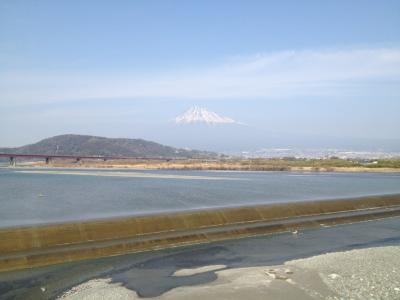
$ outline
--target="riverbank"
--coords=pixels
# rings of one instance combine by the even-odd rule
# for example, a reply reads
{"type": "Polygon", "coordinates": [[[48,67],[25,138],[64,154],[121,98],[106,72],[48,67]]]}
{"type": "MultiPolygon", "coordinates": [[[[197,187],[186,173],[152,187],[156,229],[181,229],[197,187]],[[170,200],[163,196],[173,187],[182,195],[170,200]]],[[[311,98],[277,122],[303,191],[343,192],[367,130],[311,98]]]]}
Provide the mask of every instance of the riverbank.
{"type": "Polygon", "coordinates": [[[282,171],[305,172],[385,172],[400,172],[400,159],[375,160],[367,161],[336,159],[247,159],[201,160],[197,159],[195,160],[174,160],[164,161],[158,160],[116,161],[88,160],[76,162],[77,161],[63,161],[57,160],[51,161],[48,165],[44,162],[23,162],[19,163],[20,166],[29,167],[77,168],[126,169],[155,170],[199,170],[254,171],[282,171]]]}
{"type": "MultiPolygon", "coordinates": [[[[268,299],[284,300],[329,299],[396,299],[400,297],[400,246],[388,246],[329,253],[302,259],[286,261],[283,265],[273,266],[263,266],[244,268],[226,268],[222,266],[216,271],[217,279],[210,283],[193,286],[178,287],[152,299],[166,300],[171,299],[191,299],[195,300],[208,299],[268,299]]],[[[81,300],[96,299],[100,296],[105,299],[141,299],[135,291],[127,288],[119,283],[113,283],[111,278],[90,280],[74,287],[61,295],[58,299],[71,300],[81,300]]],[[[209,271],[206,267],[204,272],[209,271]]]]}

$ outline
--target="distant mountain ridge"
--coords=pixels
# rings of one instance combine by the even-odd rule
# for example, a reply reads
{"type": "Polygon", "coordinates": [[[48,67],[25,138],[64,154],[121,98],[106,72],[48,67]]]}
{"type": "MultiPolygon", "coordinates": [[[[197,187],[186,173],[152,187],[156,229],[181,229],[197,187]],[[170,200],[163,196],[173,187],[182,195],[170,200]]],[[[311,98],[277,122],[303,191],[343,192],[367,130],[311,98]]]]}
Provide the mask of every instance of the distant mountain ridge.
{"type": "Polygon", "coordinates": [[[165,158],[169,157],[188,158],[205,158],[216,157],[219,155],[212,152],[191,150],[176,148],[141,139],[115,138],[110,138],[85,135],[68,134],[51,137],[44,139],[36,143],[24,146],[12,148],[0,148],[0,153],[36,154],[61,155],[83,155],[106,156],[150,157],[156,157],[165,158]]]}

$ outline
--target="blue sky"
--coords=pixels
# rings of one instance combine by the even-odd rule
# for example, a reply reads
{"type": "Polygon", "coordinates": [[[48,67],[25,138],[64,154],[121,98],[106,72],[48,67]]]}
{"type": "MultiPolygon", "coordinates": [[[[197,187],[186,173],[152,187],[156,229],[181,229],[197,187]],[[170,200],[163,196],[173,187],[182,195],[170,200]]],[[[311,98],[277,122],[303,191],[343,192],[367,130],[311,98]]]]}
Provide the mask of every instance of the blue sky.
{"type": "Polygon", "coordinates": [[[67,133],[79,133],[112,136],[149,138],[168,143],[163,137],[165,126],[171,119],[193,105],[200,105],[258,128],[284,135],[400,139],[400,1],[258,1],[14,1],[2,0],[0,4],[0,146],[23,145],[51,135],[67,133]]]}

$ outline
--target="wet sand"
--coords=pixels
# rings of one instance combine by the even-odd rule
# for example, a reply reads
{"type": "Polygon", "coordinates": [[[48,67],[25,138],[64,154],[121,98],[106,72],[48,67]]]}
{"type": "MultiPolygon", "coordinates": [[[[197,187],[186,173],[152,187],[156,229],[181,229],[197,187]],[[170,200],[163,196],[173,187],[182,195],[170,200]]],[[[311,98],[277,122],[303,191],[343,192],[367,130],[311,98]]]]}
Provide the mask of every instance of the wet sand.
{"type": "MultiPolygon", "coordinates": [[[[163,300],[172,299],[191,299],[195,300],[208,299],[280,299],[284,300],[321,299],[400,299],[400,246],[386,246],[324,254],[308,258],[288,261],[278,266],[265,266],[245,268],[236,268],[216,271],[217,279],[210,283],[195,286],[175,288],[159,296],[150,298],[163,300]]],[[[57,299],[73,300],[106,299],[141,299],[136,292],[125,287],[120,283],[114,283],[110,279],[94,279],[74,287],[63,294],[57,299]]],[[[205,272],[212,270],[214,266],[206,266],[201,270],[205,272]]],[[[189,276],[194,275],[189,272],[180,276],[189,276]]]]}

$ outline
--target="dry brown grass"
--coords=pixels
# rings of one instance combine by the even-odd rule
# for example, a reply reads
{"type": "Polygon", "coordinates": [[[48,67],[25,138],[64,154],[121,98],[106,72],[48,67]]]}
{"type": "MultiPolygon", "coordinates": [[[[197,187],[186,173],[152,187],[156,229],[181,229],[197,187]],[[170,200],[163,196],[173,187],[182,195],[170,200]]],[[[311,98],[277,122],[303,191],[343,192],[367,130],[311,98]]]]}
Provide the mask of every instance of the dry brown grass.
{"type": "Polygon", "coordinates": [[[310,171],[333,172],[400,172],[400,166],[397,162],[388,164],[386,161],[381,161],[377,164],[366,165],[356,161],[337,159],[318,159],[306,160],[299,159],[295,160],[275,159],[259,159],[233,160],[182,160],[160,161],[154,160],[122,161],[98,161],[88,160],[77,163],[72,161],[64,161],[56,160],[47,165],[43,162],[37,162],[33,164],[29,164],[29,166],[43,167],[76,168],[113,168],[140,169],[159,170],[163,169],[170,170],[216,170],[239,171],[310,171]]]}

